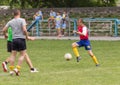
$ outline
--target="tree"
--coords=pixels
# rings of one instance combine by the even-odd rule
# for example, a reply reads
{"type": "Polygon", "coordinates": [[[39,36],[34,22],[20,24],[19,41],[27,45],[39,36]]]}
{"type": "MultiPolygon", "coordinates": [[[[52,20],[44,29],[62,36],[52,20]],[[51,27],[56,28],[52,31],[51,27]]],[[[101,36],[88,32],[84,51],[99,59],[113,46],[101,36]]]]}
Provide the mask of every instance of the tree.
{"type": "Polygon", "coordinates": [[[116,0],[97,0],[98,5],[103,6],[107,6],[105,7],[110,6],[116,6],[116,0]]]}
{"type": "Polygon", "coordinates": [[[10,0],[9,3],[9,4],[11,8],[18,7],[19,6],[21,2],[18,0],[10,0]]]}
{"type": "Polygon", "coordinates": [[[44,8],[55,7],[86,7],[101,6],[115,6],[116,4],[116,0],[1,0],[0,3],[2,5],[10,5],[12,9],[13,8],[23,8],[21,9],[28,8],[43,8],[46,7],[44,8]]]}

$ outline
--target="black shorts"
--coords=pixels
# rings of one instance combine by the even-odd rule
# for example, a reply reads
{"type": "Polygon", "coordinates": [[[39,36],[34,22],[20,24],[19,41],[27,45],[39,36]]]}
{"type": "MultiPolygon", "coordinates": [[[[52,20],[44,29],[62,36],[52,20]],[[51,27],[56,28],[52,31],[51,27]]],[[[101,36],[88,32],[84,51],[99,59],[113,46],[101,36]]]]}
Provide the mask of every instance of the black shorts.
{"type": "Polygon", "coordinates": [[[17,51],[21,51],[26,50],[26,40],[21,38],[16,38],[18,39],[13,39],[12,44],[12,50],[17,51]]]}
{"type": "Polygon", "coordinates": [[[11,41],[7,41],[7,52],[12,52],[12,42],[11,41]]]}

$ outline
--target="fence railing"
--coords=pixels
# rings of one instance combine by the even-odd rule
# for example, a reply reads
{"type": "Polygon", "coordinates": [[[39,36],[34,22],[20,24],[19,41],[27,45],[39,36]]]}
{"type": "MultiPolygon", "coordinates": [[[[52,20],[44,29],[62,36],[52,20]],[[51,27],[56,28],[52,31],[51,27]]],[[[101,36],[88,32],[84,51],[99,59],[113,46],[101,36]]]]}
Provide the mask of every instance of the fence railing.
{"type": "MultiPolygon", "coordinates": [[[[118,26],[120,23],[120,21],[116,18],[83,18],[83,20],[88,28],[89,30],[89,35],[92,36],[118,36],[118,26]]],[[[35,20],[37,21],[33,21],[31,25],[28,27],[28,31],[32,30],[31,31],[31,35],[38,36],[44,36],[42,35],[47,36],[55,36],[56,34],[56,29],[52,29],[51,24],[49,27],[48,24],[48,20],[43,20],[39,21],[35,20]]],[[[77,19],[69,19],[67,22],[67,27],[65,31],[66,36],[76,36],[76,34],[73,34],[73,30],[77,30],[77,19]]]]}
{"type": "MultiPolygon", "coordinates": [[[[31,32],[31,35],[36,36],[42,36],[43,35],[48,36],[52,36],[56,35],[56,29],[52,27],[52,23],[50,23],[50,27],[48,24],[48,20],[37,20],[33,21],[31,25],[27,27],[29,28],[27,30],[31,32]]],[[[67,23],[67,25],[65,31],[65,35],[68,36],[73,36],[73,34],[75,37],[75,33],[74,35],[73,32],[71,31],[74,31],[72,30],[77,28],[76,25],[77,27],[76,20],[77,19],[68,19],[66,23],[67,23]]]]}
{"type": "Polygon", "coordinates": [[[84,18],[84,21],[88,23],[88,27],[90,30],[91,31],[101,31],[101,32],[105,31],[103,32],[108,31],[107,33],[109,33],[109,35],[114,36],[118,36],[118,25],[120,24],[120,20],[116,18],[84,18]],[[97,30],[93,29],[94,28],[96,27],[94,26],[97,26],[97,30]],[[91,25],[94,23],[97,23],[93,26],[91,25]],[[97,25],[102,25],[100,26],[97,25]],[[105,27],[105,25],[106,25],[106,26],[105,27]],[[101,27],[101,28],[100,29],[100,27],[101,27]],[[104,28],[104,29],[103,30],[103,28],[104,28]]]}

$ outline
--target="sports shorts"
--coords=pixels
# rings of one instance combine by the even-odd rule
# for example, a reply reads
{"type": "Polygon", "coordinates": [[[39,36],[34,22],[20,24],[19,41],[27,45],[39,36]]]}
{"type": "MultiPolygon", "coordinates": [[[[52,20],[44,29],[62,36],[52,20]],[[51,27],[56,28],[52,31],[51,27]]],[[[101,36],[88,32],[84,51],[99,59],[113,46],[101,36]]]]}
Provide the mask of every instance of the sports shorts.
{"type": "Polygon", "coordinates": [[[12,50],[17,51],[21,51],[26,50],[26,40],[21,38],[16,38],[18,39],[13,39],[12,44],[12,50]]]}
{"type": "Polygon", "coordinates": [[[77,43],[79,47],[85,47],[85,50],[91,50],[91,48],[90,41],[88,40],[81,40],[77,42],[75,43],[77,43]]]}
{"type": "Polygon", "coordinates": [[[7,41],[7,52],[12,52],[12,42],[11,41],[7,41]]]}

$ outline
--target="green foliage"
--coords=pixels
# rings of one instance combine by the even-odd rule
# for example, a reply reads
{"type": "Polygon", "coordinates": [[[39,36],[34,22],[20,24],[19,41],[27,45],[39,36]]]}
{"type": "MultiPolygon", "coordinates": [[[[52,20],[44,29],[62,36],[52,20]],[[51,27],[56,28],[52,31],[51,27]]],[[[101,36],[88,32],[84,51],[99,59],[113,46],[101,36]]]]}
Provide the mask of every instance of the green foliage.
{"type": "MultiPolygon", "coordinates": [[[[75,42],[72,40],[37,40],[35,41],[29,41],[27,42],[28,50],[29,51],[27,51],[32,61],[34,66],[39,70],[39,73],[30,73],[29,70],[28,66],[25,62],[23,63],[21,71],[21,75],[18,77],[14,76],[10,76],[9,73],[5,73],[0,70],[0,85],[8,85],[6,84],[13,85],[119,85],[120,83],[119,79],[120,79],[119,73],[120,71],[119,64],[120,66],[119,57],[120,53],[119,48],[120,50],[119,41],[91,41],[93,51],[98,59],[101,65],[100,67],[96,67],[93,62],[92,60],[84,49],[85,48],[79,48],[79,51],[82,57],[82,60],[78,63],[77,63],[74,55],[73,54],[71,47],[71,43],[75,42]],[[67,52],[71,53],[73,56],[72,60],[68,61],[65,60],[63,56],[67,52]]],[[[6,59],[10,54],[6,52],[6,40],[1,39],[0,42],[1,43],[0,48],[0,55],[1,55],[0,59],[0,63],[6,59]]]]}
{"type": "Polygon", "coordinates": [[[42,6],[42,8],[57,7],[86,7],[101,6],[116,6],[116,0],[44,0],[46,1],[42,0],[2,0],[0,3],[2,5],[10,5],[12,9],[13,8],[23,8],[21,9],[28,8],[41,8],[42,6]]]}

